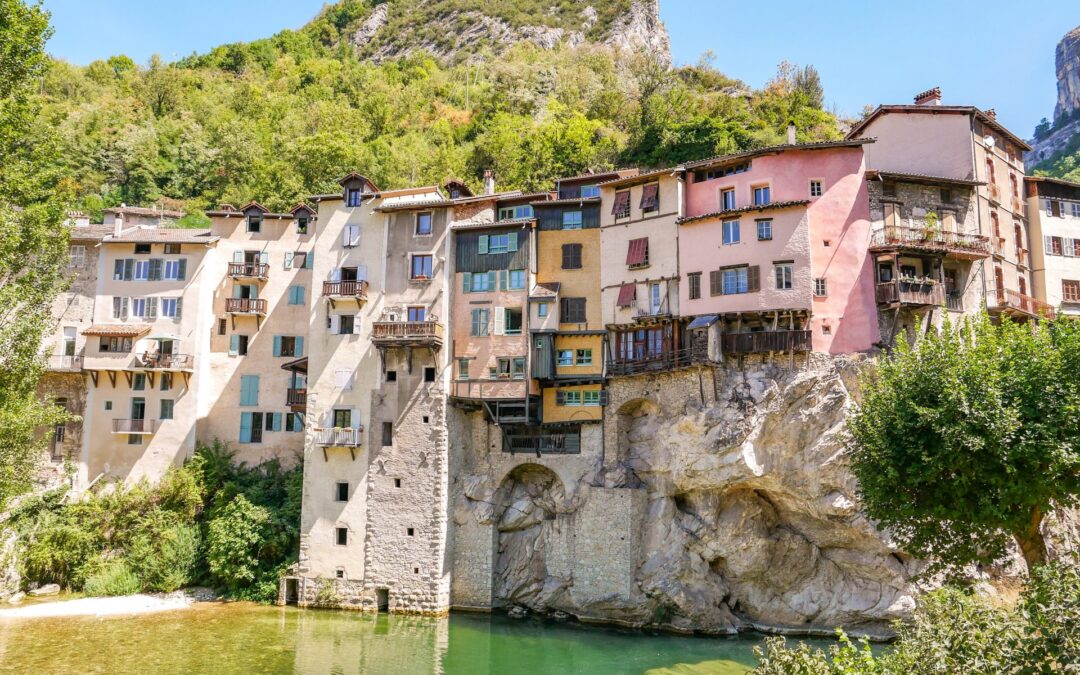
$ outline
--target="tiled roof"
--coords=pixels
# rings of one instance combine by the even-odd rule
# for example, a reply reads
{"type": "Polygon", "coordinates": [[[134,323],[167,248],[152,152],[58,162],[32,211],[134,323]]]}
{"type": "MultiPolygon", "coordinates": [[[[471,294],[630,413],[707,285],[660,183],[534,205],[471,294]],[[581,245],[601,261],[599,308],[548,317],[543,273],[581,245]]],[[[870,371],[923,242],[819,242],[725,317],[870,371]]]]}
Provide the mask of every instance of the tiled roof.
{"type": "Polygon", "coordinates": [[[676,221],[679,225],[695,222],[702,220],[717,218],[725,218],[746,213],[759,212],[764,212],[808,205],[810,200],[801,200],[797,201],[774,202],[767,205],[759,206],[752,206],[723,211],[719,211],[687,217],[680,218],[676,221]]]}
{"type": "Polygon", "coordinates": [[[455,200],[441,199],[430,199],[426,200],[403,201],[386,204],[376,207],[372,210],[382,212],[408,210],[438,207],[449,207],[455,204],[455,200]]]}
{"type": "Polygon", "coordinates": [[[644,173],[640,173],[634,176],[617,178],[599,183],[601,187],[609,186],[632,185],[648,181],[651,179],[683,171],[684,167],[681,165],[654,170],[644,173]]]}
{"type": "Polygon", "coordinates": [[[207,244],[217,242],[221,237],[212,234],[209,229],[154,228],[138,227],[124,230],[119,236],[109,235],[103,239],[103,243],[178,243],[207,244]]]}
{"type": "Polygon", "coordinates": [[[90,224],[89,226],[77,227],[69,227],[69,238],[72,240],[100,240],[114,232],[114,225],[90,224]]]}
{"type": "Polygon", "coordinates": [[[685,163],[684,167],[689,170],[711,165],[788,151],[818,150],[823,149],[857,147],[869,143],[873,143],[875,139],[848,139],[841,141],[831,141],[811,143],[789,144],[771,146],[745,152],[725,155],[720,155],[685,163]]]}
{"type": "Polygon", "coordinates": [[[530,202],[534,206],[553,206],[571,204],[600,203],[600,197],[593,197],[589,198],[573,198],[555,199],[543,201],[530,202]]]}
{"type": "Polygon", "coordinates": [[[1080,190],[1080,183],[1069,181],[1062,179],[1043,176],[1025,176],[1023,181],[1034,183],[1046,183],[1076,190],[1080,190]]]}
{"type": "Polygon", "coordinates": [[[530,299],[535,298],[551,298],[556,296],[560,293],[561,283],[559,282],[542,282],[535,285],[529,295],[530,299]]]}
{"type": "Polygon", "coordinates": [[[150,326],[143,324],[94,324],[82,332],[83,335],[90,336],[119,337],[138,337],[150,331],[150,326]]]}
{"type": "Polygon", "coordinates": [[[510,219],[498,221],[483,221],[473,222],[467,221],[451,223],[451,230],[484,229],[490,229],[494,228],[518,226],[533,222],[533,218],[520,218],[516,219],[510,219]]]}
{"type": "Polygon", "coordinates": [[[973,106],[914,105],[910,104],[902,105],[880,105],[862,121],[857,124],[848,132],[847,139],[853,139],[859,135],[869,123],[884,113],[948,114],[966,114],[973,115],[986,125],[1001,133],[1025,150],[1032,150],[1031,146],[1010,131],[985,112],[973,106]]]}
{"type": "Polygon", "coordinates": [[[182,211],[142,207],[123,206],[121,207],[112,207],[103,209],[103,213],[108,213],[143,216],[157,216],[169,218],[179,218],[185,216],[182,211]]]}
{"type": "Polygon", "coordinates": [[[967,186],[974,186],[985,185],[985,181],[972,180],[912,173],[874,170],[870,170],[865,173],[868,180],[873,180],[879,177],[883,179],[904,182],[939,184],[951,184],[967,186]]]}
{"type": "Polygon", "coordinates": [[[556,182],[575,182],[585,180],[592,178],[603,178],[611,176],[616,176],[620,178],[630,177],[635,175],[639,172],[637,168],[626,168],[617,170],[605,171],[601,171],[590,173],[586,173],[568,177],[559,177],[556,182]]]}

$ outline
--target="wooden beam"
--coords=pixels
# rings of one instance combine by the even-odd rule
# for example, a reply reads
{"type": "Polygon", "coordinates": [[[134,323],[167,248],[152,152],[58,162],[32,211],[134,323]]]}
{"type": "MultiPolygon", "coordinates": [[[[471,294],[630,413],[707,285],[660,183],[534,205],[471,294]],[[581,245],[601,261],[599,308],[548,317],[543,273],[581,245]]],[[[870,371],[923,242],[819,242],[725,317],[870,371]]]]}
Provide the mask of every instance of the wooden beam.
{"type": "Polygon", "coordinates": [[[98,377],[99,373],[95,370],[90,370],[89,373],[94,386],[96,389],[98,386],[98,377]]]}
{"type": "Polygon", "coordinates": [[[109,377],[112,387],[115,388],[116,386],[116,371],[108,370],[107,373],[109,377]]]}

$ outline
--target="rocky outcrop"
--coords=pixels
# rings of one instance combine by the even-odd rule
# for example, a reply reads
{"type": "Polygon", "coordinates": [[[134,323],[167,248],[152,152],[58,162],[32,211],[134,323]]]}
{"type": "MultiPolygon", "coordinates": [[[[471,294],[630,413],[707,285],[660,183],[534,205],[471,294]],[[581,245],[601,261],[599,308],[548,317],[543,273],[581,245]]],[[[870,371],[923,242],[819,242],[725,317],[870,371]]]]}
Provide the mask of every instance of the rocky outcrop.
{"type": "Polygon", "coordinates": [[[1080,108],[1080,27],[1077,27],[1064,36],[1057,46],[1055,56],[1056,71],[1057,77],[1058,98],[1055,110],[1054,119],[1059,119],[1067,114],[1072,114],[1080,108]]]}

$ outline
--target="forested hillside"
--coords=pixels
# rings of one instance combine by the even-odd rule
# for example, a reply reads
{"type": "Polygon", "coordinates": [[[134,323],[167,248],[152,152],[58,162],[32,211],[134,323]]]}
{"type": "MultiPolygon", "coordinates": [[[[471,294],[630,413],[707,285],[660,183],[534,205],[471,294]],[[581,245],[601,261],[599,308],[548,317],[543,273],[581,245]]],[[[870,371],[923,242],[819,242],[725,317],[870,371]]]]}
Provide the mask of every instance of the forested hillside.
{"type": "Polygon", "coordinates": [[[836,120],[822,109],[822,92],[815,70],[781,64],[776,78],[761,92],[722,74],[706,56],[698,65],[669,69],[661,57],[589,43],[545,49],[526,42],[507,47],[498,54],[481,46],[465,58],[441,59],[422,53],[374,62],[343,36],[354,28],[358,15],[348,8],[367,5],[363,0],[348,0],[328,9],[304,28],[250,43],[226,45],[169,65],[155,58],[144,67],[121,55],[80,67],[56,61],[41,85],[48,102],[39,123],[59,128],[63,168],[79,198],[78,206],[92,215],[115,203],[148,204],[166,198],[179,201],[191,214],[222,201],[243,203],[256,198],[272,209],[288,208],[307,195],[337,188],[335,180],[349,170],[361,170],[383,188],[428,184],[456,175],[476,186],[484,167],[496,170],[500,188],[543,189],[555,176],[576,174],[585,169],[627,165],[664,166],[683,160],[782,142],[788,120],[796,121],[800,141],[837,138],[836,120]]]}

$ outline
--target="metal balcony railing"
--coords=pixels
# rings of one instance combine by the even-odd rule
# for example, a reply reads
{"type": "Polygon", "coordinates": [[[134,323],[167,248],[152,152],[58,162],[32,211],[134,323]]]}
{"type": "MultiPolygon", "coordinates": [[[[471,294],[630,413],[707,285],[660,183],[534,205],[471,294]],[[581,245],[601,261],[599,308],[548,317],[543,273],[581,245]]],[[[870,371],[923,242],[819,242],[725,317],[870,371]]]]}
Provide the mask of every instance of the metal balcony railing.
{"type": "Polygon", "coordinates": [[[181,354],[177,353],[171,354],[145,353],[138,359],[143,368],[158,369],[173,369],[182,370],[192,368],[193,356],[188,354],[181,354]]]}
{"type": "Polygon", "coordinates": [[[78,371],[82,369],[83,365],[83,357],[80,355],[64,355],[54,354],[49,357],[48,364],[49,369],[55,371],[78,371]]]}
{"type": "Polygon", "coordinates": [[[112,422],[112,433],[125,434],[152,434],[157,430],[158,420],[150,419],[114,419],[112,422]]]}
{"type": "Polygon", "coordinates": [[[360,447],[362,444],[363,427],[353,428],[347,428],[335,427],[333,428],[319,428],[315,429],[316,443],[321,446],[328,447],[360,447]]]}
{"type": "Polygon", "coordinates": [[[514,454],[518,453],[541,454],[581,454],[580,434],[575,432],[567,433],[549,433],[521,434],[509,432],[503,436],[503,452],[514,454]]]}
{"type": "Polygon", "coordinates": [[[981,235],[897,226],[889,226],[872,232],[870,248],[874,249],[896,247],[938,251],[948,254],[956,254],[965,256],[984,257],[991,253],[989,238],[981,235]]]}
{"type": "Polygon", "coordinates": [[[233,278],[251,278],[264,279],[268,278],[269,268],[269,264],[265,263],[229,263],[228,270],[228,275],[233,278]]]}
{"type": "Polygon", "coordinates": [[[226,298],[226,312],[232,314],[244,314],[265,315],[267,310],[267,301],[264,299],[242,298],[226,298]]]}

